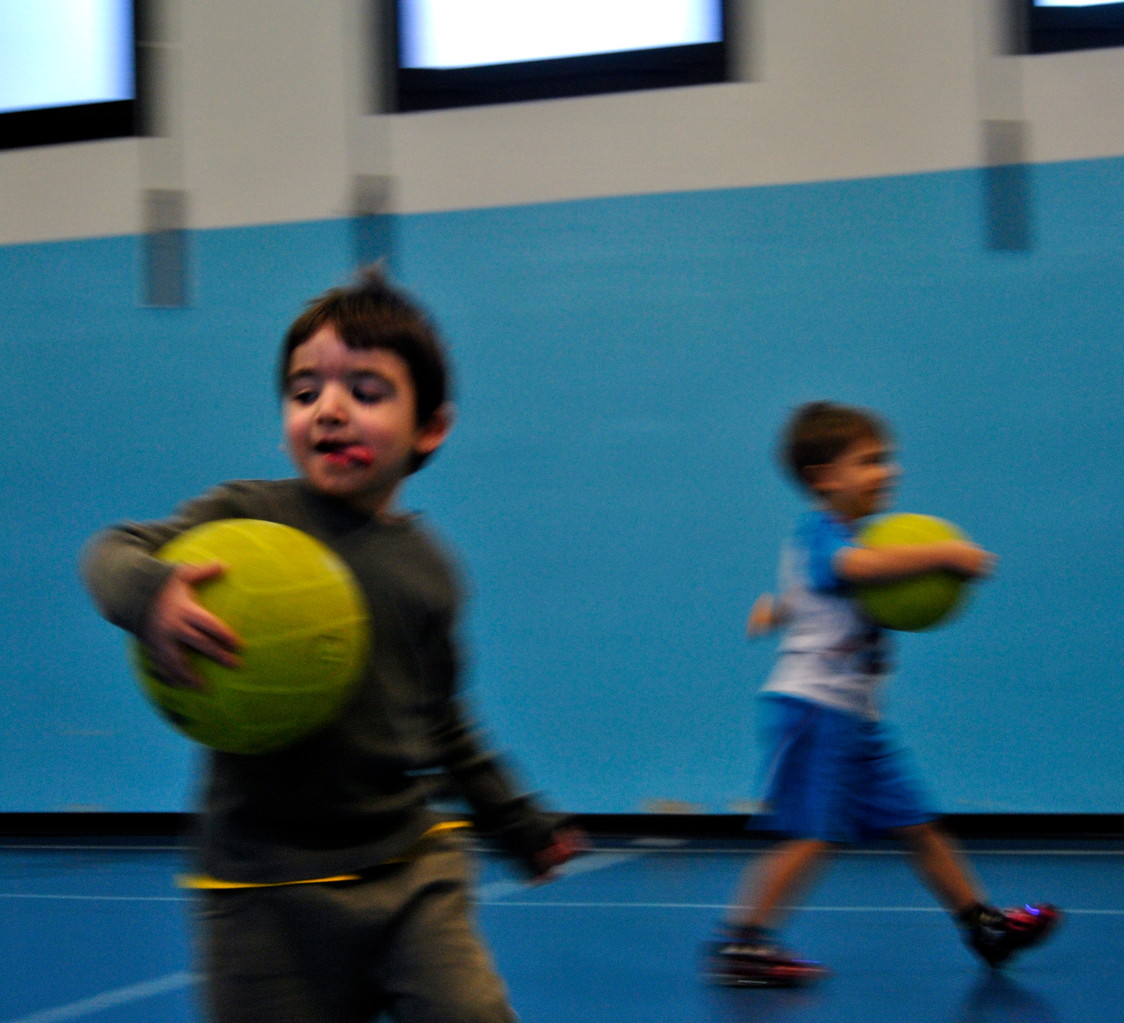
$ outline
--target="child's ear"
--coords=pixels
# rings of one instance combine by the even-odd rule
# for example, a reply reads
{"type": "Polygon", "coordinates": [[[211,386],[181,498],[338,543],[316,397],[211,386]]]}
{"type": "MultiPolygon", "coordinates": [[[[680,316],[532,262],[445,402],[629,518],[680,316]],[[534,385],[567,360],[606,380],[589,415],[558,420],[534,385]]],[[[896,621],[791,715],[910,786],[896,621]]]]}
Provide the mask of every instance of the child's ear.
{"type": "Polygon", "coordinates": [[[803,477],[807,487],[817,493],[821,493],[831,489],[833,476],[831,462],[803,467],[803,477]]]}
{"type": "Polygon", "coordinates": [[[423,455],[431,454],[443,444],[452,428],[455,416],[454,406],[450,403],[445,403],[437,409],[426,423],[420,427],[413,447],[417,453],[423,455]]]}

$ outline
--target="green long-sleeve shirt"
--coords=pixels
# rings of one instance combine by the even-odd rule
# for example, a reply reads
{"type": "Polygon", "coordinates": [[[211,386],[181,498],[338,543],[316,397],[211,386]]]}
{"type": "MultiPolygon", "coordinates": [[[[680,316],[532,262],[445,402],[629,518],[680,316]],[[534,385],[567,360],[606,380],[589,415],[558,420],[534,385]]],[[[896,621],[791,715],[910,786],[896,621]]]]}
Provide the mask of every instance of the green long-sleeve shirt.
{"type": "Polygon", "coordinates": [[[278,752],[250,756],[209,751],[199,819],[200,869],[213,877],[233,882],[264,883],[330,876],[363,870],[404,853],[436,820],[427,805],[436,772],[449,778],[472,806],[479,826],[495,835],[511,852],[526,859],[550,842],[551,824],[527,796],[518,795],[498,757],[483,747],[459,700],[456,628],[461,602],[460,587],[446,555],[415,518],[381,521],[316,491],[301,479],[229,482],[184,505],[167,521],[120,524],[94,536],[84,553],[82,569],[88,588],[107,620],[137,634],[172,567],[151,555],[169,539],[202,522],[231,518],[265,519],[298,528],[329,546],[350,567],[365,596],[371,616],[370,657],[356,695],[336,722],[306,740],[278,752]]]}

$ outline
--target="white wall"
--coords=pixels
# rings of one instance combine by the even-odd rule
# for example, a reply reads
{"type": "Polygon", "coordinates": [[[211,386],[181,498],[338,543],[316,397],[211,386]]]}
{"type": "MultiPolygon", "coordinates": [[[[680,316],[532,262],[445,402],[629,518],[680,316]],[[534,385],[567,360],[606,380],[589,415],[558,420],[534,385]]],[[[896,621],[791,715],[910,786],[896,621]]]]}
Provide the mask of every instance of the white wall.
{"type": "Polygon", "coordinates": [[[168,137],[71,145],[0,153],[0,244],[133,233],[142,227],[140,192],[146,188],[186,188],[191,226],[200,228],[313,220],[346,215],[351,208],[354,174],[392,175],[396,210],[409,213],[591,197],[889,175],[975,166],[981,159],[981,120],[1025,120],[1031,161],[1054,161],[1124,154],[1124,49],[1035,57],[997,57],[995,0],[851,0],[843,5],[813,0],[740,0],[737,44],[740,81],[732,84],[397,116],[369,116],[369,0],[164,0],[155,54],[161,64],[160,120],[168,137]]]}

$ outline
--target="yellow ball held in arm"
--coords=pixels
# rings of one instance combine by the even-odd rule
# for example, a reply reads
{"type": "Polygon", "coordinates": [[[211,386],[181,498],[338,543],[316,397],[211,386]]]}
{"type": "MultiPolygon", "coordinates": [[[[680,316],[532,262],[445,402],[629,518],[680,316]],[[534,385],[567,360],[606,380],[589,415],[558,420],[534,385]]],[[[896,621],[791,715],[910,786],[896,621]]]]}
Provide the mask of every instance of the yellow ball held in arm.
{"type": "MultiPolygon", "coordinates": [[[[962,607],[967,591],[966,580],[955,573],[939,570],[886,583],[860,585],[857,589],[858,600],[868,617],[885,628],[903,631],[917,631],[931,628],[949,621],[962,607]]],[[[946,540],[967,538],[955,525],[939,518],[921,514],[899,513],[884,516],[874,521],[861,531],[858,538],[860,544],[870,548],[936,542],[946,540]]]]}
{"type": "Polygon", "coordinates": [[[256,754],[283,748],[322,728],[336,718],[351,695],[366,662],[369,624],[365,600],[347,565],[319,541],[292,527],[256,519],[228,519],[201,524],[173,539],[155,554],[161,560],[186,564],[224,563],[225,573],[198,586],[198,601],[243,639],[239,667],[227,668],[193,651],[186,651],[192,667],[205,683],[201,689],[184,688],[163,682],[140,642],[130,641],[130,657],[143,689],[167,720],[187,736],[209,747],[233,753],[256,754]]]}

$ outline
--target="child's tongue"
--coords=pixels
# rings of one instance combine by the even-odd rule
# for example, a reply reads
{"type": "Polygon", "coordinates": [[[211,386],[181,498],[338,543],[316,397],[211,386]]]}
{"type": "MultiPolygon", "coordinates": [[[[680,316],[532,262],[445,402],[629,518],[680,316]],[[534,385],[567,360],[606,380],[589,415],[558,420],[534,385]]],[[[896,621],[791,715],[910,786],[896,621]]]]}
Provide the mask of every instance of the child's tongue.
{"type": "Polygon", "coordinates": [[[373,461],[373,456],[369,448],[361,444],[351,444],[327,452],[325,456],[330,463],[341,466],[370,466],[373,461]]]}

